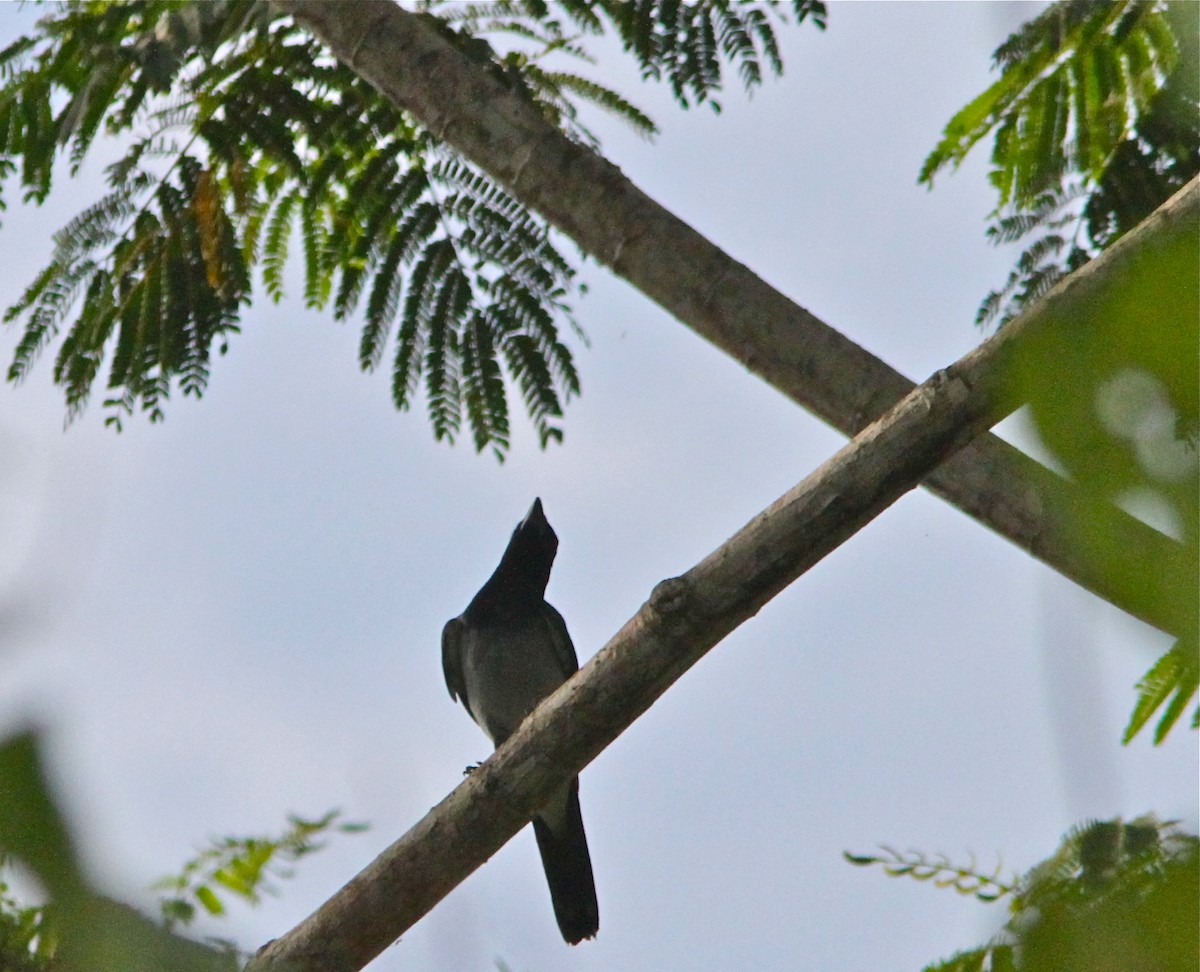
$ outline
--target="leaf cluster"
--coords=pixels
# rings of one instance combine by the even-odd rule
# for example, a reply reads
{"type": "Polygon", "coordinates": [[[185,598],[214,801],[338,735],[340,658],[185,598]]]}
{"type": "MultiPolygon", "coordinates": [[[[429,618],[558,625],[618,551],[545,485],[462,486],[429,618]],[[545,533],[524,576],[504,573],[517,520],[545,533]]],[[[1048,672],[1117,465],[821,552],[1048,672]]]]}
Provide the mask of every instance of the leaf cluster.
{"type": "Polygon", "coordinates": [[[1086,0],[1059,0],[1008,38],[992,56],[1001,78],[951,119],[940,142],[923,164],[918,180],[931,187],[935,175],[945,167],[956,168],[979,141],[993,134],[991,181],[999,196],[987,237],[997,245],[1032,236],[1004,285],[988,294],[980,306],[976,323],[1005,322],[1140,221],[1200,171],[1200,86],[1197,82],[1197,24],[1191,4],[1136,0],[1099,4],[1086,0]]]}
{"type": "MultiPolygon", "coordinates": [[[[125,154],[107,168],[108,192],[56,233],[51,261],[4,316],[21,331],[6,377],[20,383],[52,341],[58,343],[52,374],[65,393],[69,419],[81,413],[98,381],[106,387],[106,422],[116,427],[139,409],[156,422],[173,391],[199,397],[207,387],[214,353],[226,353],[255,292],[256,275],[268,298],[282,300],[289,256],[298,242],[305,303],[342,319],[362,314],[359,365],[368,372],[387,366],[394,405],[403,411],[423,397],[436,438],[451,441],[468,429],[474,445],[503,457],[510,443],[509,387],[517,392],[543,446],[562,437],[563,405],[580,390],[573,354],[558,332],[564,320],[582,337],[571,311],[577,276],[546,225],[333,57],[306,32],[263,0],[90,2],[58,6],[39,22],[39,32],[0,51],[0,186],[18,180],[28,200],[42,202],[51,190],[56,161],[64,154],[74,175],[101,134],[122,136],[125,154]]],[[[709,100],[719,88],[723,61],[735,64],[748,87],[761,80],[760,58],[779,70],[778,52],[767,10],[740,2],[621,4],[578,0],[560,5],[530,2],[446,7],[444,20],[427,13],[452,42],[528,99],[571,136],[595,142],[579,118],[579,104],[591,102],[651,134],[654,123],[613,90],[547,62],[553,53],[588,58],[558,16],[588,32],[617,28],[647,74],[667,77],[683,99],[709,100]],[[483,35],[492,30],[519,36],[525,47],[499,55],[483,35]]],[[[821,4],[796,0],[795,15],[824,23],[821,4]]]]}
{"type": "MultiPolygon", "coordinates": [[[[506,449],[509,425],[498,357],[518,375],[543,441],[556,436],[562,398],[579,390],[571,355],[549,322],[566,307],[573,272],[549,240],[548,233],[487,180],[438,161],[439,147],[350,71],[336,63],[308,36],[261,4],[234,0],[209,6],[148,2],[114,5],[78,4],[42,24],[47,43],[2,89],[11,123],[5,152],[29,157],[53,154],[44,132],[26,123],[31,103],[63,88],[70,96],[51,124],[53,142],[73,141],[81,158],[102,117],[112,131],[140,128],[124,157],[108,168],[110,193],[57,233],[53,260],[5,317],[25,320],[8,377],[21,381],[48,340],[64,331],[53,371],[73,415],[84,406],[103,360],[108,357],[109,422],[117,425],[139,405],[156,421],[173,385],[199,397],[207,383],[213,346],[223,353],[251,296],[251,269],[260,265],[264,290],[276,301],[284,294],[284,268],[294,235],[301,239],[305,302],[347,317],[365,296],[366,314],[359,363],[369,371],[381,362],[395,318],[401,319],[392,365],[394,402],[407,409],[423,379],[436,436],[453,439],[466,415],[478,448],[506,449]]],[[[49,190],[48,167],[37,193],[49,190]]]]}
{"type": "Polygon", "coordinates": [[[198,908],[213,916],[222,916],[227,912],[221,894],[232,895],[254,905],[259,903],[262,893],[275,894],[274,880],[290,878],[294,873],[290,865],[323,848],[324,842],[319,838],[331,833],[357,833],[367,829],[361,824],[338,821],[339,811],[331,811],[313,821],[293,815],[288,816],[288,827],[280,836],[224,837],[211,840],[209,845],[185,864],[180,871],[157,882],[154,888],[164,895],[160,901],[162,917],[168,929],[189,925],[197,915],[198,908]]]}
{"type": "MultiPolygon", "coordinates": [[[[505,0],[459,4],[445,0],[425,0],[424,9],[434,11],[472,36],[497,35],[537,43],[537,59],[557,50],[589,60],[582,38],[613,30],[627,53],[635,59],[643,78],[667,83],[678,103],[684,108],[706,104],[719,113],[725,61],[734,68],[747,91],[763,82],[765,69],[778,76],[783,68],[775,32],[775,21],[788,22],[789,12],[798,24],[809,18],[819,30],[825,28],[828,14],[822,0],[792,0],[787,7],[778,0],[713,0],[691,3],[675,0],[505,0]]],[[[598,88],[591,100],[603,107],[616,110],[648,135],[654,128],[640,113],[633,116],[615,93],[598,88]]],[[[529,79],[520,60],[505,63],[529,79]]]]}
{"type": "Polygon", "coordinates": [[[1197,892],[1200,875],[1200,838],[1182,832],[1173,821],[1164,823],[1149,815],[1132,820],[1087,821],[1068,832],[1056,852],[1017,880],[1000,882],[999,872],[978,873],[973,858],[969,866],[955,866],[943,855],[930,856],[913,851],[902,854],[885,847],[883,855],[844,855],[854,865],[882,865],[886,874],[928,881],[989,902],[1006,898],[1011,918],[989,943],[927,966],[924,972],[1101,972],[1105,969],[1156,969],[1165,972],[1183,972],[1195,968],[1200,954],[1200,897],[1197,892]]]}

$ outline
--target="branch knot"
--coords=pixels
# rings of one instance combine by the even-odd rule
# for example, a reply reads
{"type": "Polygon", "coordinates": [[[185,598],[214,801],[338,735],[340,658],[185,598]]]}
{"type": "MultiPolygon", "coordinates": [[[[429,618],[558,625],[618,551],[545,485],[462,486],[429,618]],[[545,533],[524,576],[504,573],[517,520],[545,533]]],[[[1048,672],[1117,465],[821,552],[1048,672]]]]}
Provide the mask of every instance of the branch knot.
{"type": "Polygon", "coordinates": [[[690,621],[692,614],[693,591],[692,586],[684,577],[666,578],[655,586],[648,601],[653,626],[660,629],[673,630],[686,626],[690,621]]]}

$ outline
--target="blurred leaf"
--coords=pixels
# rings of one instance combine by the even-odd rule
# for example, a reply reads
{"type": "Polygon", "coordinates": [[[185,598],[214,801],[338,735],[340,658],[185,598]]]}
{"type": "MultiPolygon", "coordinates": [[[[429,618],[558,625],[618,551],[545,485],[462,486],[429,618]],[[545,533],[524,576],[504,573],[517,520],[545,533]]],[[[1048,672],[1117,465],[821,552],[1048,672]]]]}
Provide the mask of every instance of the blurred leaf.
{"type": "Polygon", "coordinates": [[[214,892],[208,886],[202,885],[196,888],[195,893],[197,899],[211,915],[222,915],[225,911],[224,907],[214,892]]]}
{"type": "Polygon", "coordinates": [[[48,787],[39,757],[36,732],[25,731],[0,747],[0,829],[0,849],[24,862],[39,878],[52,898],[73,897],[81,891],[82,884],[68,832],[48,787]]]}
{"type": "Polygon", "coordinates": [[[35,732],[27,731],[0,746],[0,849],[21,861],[37,875],[48,893],[51,902],[27,921],[38,921],[37,932],[52,953],[44,968],[57,972],[229,972],[236,968],[236,956],[170,934],[127,906],[93,892],[86,886],[76,863],[69,835],[45,780],[35,732]]]}
{"type": "Polygon", "coordinates": [[[203,944],[175,935],[156,925],[129,906],[100,896],[88,896],[76,907],[56,913],[55,917],[63,932],[55,964],[55,972],[181,972],[234,972],[238,965],[236,954],[217,951],[203,944]]]}
{"type": "Polygon", "coordinates": [[[1183,855],[1164,861],[1152,885],[1132,881],[1127,887],[1118,887],[1093,906],[1081,908],[1064,899],[1043,905],[1034,921],[1021,937],[1021,972],[1194,972],[1200,965],[1200,902],[1197,897],[1200,875],[1194,843],[1183,855]]]}
{"type": "Polygon", "coordinates": [[[1171,695],[1175,695],[1158,738],[1173,724],[1195,690],[1198,591],[1200,587],[1200,474],[1195,435],[1200,419],[1200,226],[1192,219],[1162,224],[1113,279],[1099,281],[1086,316],[1045,322],[1012,365],[1015,393],[1028,402],[1040,437],[1089,500],[1071,508],[1054,511],[1115,585],[1158,600],[1170,615],[1185,618],[1185,629],[1172,660],[1157,663],[1142,682],[1137,709],[1125,734],[1127,741],[1171,695]],[[1119,540],[1103,530],[1103,518],[1095,514],[1105,503],[1150,502],[1169,519],[1166,529],[1180,538],[1186,555],[1175,564],[1133,563],[1119,540]]]}
{"type": "Polygon", "coordinates": [[[7,972],[49,972],[54,953],[54,937],[47,921],[44,907],[23,905],[12,896],[3,880],[4,857],[0,854],[0,968],[7,972]]]}

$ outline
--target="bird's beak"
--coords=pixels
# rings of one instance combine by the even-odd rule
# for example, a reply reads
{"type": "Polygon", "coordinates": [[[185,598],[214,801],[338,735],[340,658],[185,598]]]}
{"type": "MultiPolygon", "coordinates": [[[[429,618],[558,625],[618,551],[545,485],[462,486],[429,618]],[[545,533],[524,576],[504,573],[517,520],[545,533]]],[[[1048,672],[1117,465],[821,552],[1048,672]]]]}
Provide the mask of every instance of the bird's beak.
{"type": "Polygon", "coordinates": [[[545,515],[540,498],[535,498],[533,503],[526,516],[521,522],[518,529],[523,529],[539,522],[545,522],[545,515]]]}

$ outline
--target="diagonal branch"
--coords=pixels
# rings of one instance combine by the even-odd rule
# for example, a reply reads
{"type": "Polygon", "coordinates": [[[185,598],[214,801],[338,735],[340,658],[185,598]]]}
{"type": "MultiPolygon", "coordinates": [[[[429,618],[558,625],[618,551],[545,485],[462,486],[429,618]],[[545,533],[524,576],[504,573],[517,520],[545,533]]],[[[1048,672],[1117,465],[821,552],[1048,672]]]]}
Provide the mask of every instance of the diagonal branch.
{"type": "MultiPolygon", "coordinates": [[[[348,66],[504,186],[521,202],[537,211],[588,252],[720,349],[843,433],[854,435],[914,388],[911,381],[784,296],[643,193],[611,163],[563,135],[543,118],[535,105],[462,53],[438,30],[436,17],[406,12],[390,0],[349,4],[328,0],[273,0],[275,6],[302,21],[348,66]]],[[[1127,577],[1101,573],[1053,511],[1094,505],[1073,484],[996,437],[987,434],[925,477],[924,486],[1090,591],[1155,626],[1177,634],[1186,627],[1187,619],[1145,582],[1143,564],[1162,565],[1162,576],[1174,577],[1187,570],[1183,546],[1112,505],[1098,508],[1107,533],[1129,553],[1127,577]]]]}
{"type": "Polygon", "coordinates": [[[261,950],[246,972],[355,972],[372,960],[527,823],[550,791],[578,773],[711,648],[789,584],[909,490],[933,468],[1020,404],[1006,369],[1030,340],[1048,332],[1065,342],[1086,331],[1133,274],[1152,274],[1155,254],[1164,239],[1193,231],[1200,212],[1199,178],[1106,253],[1058,285],[1043,301],[956,363],[933,376],[710,555],[681,576],[660,583],[643,606],[587,665],[534,711],[512,737],[435,808],[300,925],[261,950]]]}

